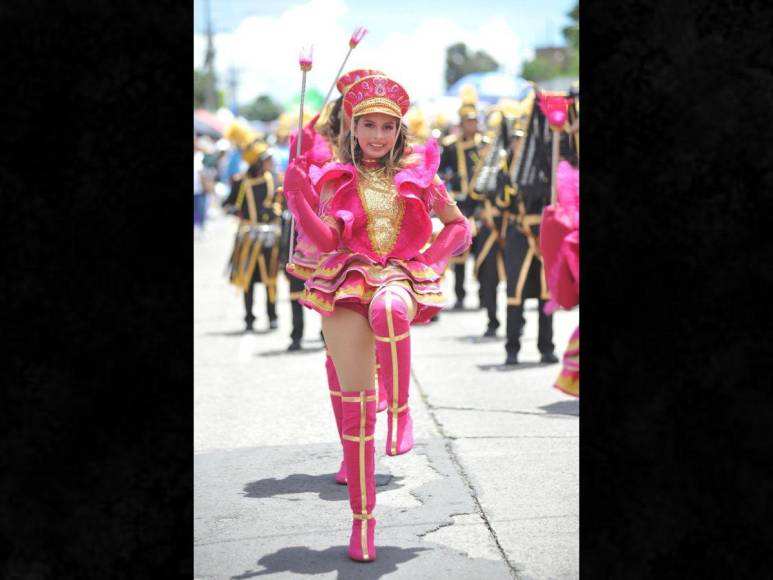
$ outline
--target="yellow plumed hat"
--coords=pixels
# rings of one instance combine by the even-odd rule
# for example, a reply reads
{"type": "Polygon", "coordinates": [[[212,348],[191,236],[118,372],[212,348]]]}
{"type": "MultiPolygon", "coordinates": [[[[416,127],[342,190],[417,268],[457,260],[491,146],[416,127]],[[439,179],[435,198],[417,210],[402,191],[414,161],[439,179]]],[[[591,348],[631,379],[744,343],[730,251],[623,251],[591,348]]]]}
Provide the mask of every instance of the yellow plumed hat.
{"type": "Polygon", "coordinates": [[[523,107],[522,103],[513,99],[503,99],[498,102],[496,106],[498,110],[502,112],[505,116],[510,117],[520,117],[522,113],[523,107]]]}
{"type": "Polygon", "coordinates": [[[527,96],[520,100],[502,98],[497,104],[497,109],[503,112],[505,116],[517,118],[526,117],[530,114],[534,101],[534,93],[530,92],[527,96]]]}
{"type": "Polygon", "coordinates": [[[406,115],[406,125],[411,133],[421,140],[426,140],[429,135],[429,128],[424,113],[416,107],[411,107],[406,115]]]}
{"type": "Polygon", "coordinates": [[[260,135],[247,125],[237,120],[227,126],[224,132],[224,137],[233,143],[241,152],[242,159],[250,165],[255,164],[268,149],[268,145],[261,141],[260,135]]]}
{"type": "Polygon", "coordinates": [[[503,117],[502,111],[497,109],[493,109],[489,114],[487,118],[487,124],[488,128],[493,129],[498,128],[501,124],[503,117]]]}
{"type": "Polygon", "coordinates": [[[247,146],[248,147],[242,151],[242,158],[250,165],[252,165],[264,157],[264,154],[268,152],[269,146],[264,142],[257,140],[247,146]]]}
{"type": "Polygon", "coordinates": [[[504,98],[500,99],[496,105],[496,110],[500,112],[508,121],[513,131],[512,136],[519,137],[524,135],[529,116],[534,103],[534,94],[530,92],[526,97],[521,100],[510,99],[504,98]]]}
{"type": "Polygon", "coordinates": [[[460,89],[460,93],[461,105],[458,112],[460,119],[461,120],[473,118],[477,118],[478,111],[477,110],[478,97],[477,92],[472,84],[464,84],[460,89]]]}
{"type": "Polygon", "coordinates": [[[235,120],[227,126],[224,132],[224,137],[234,144],[237,147],[241,149],[245,148],[258,137],[257,132],[245,124],[237,120],[235,120]]]}
{"type": "Polygon", "coordinates": [[[280,114],[278,121],[278,125],[276,131],[277,137],[283,138],[288,136],[295,123],[297,123],[297,115],[290,112],[284,112],[280,114]]]}

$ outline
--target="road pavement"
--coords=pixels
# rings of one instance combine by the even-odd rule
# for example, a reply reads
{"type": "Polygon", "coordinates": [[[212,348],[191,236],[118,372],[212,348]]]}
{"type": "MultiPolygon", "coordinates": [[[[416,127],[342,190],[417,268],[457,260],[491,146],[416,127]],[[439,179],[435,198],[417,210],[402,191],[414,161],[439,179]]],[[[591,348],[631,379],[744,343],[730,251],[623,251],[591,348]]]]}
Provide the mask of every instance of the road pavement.
{"type": "MultiPolygon", "coordinates": [[[[303,351],[287,352],[291,323],[288,282],[279,276],[279,329],[269,332],[265,309],[265,289],[258,284],[255,297],[256,333],[243,334],[243,299],[223,274],[236,227],[233,218],[218,215],[208,223],[208,238],[194,242],[194,575],[199,579],[270,578],[391,579],[558,579],[579,578],[579,403],[551,386],[561,366],[538,364],[536,301],[527,301],[520,365],[504,367],[504,287],[500,287],[500,330],[497,339],[481,339],[486,326],[485,310],[477,310],[477,282],[468,280],[467,311],[444,311],[436,323],[413,327],[411,404],[416,444],[410,453],[396,457],[385,456],[386,413],[379,414],[376,432],[377,516],[377,561],[366,564],[351,562],[346,554],[351,520],[346,489],[332,480],[342,455],[328,396],[319,315],[306,309],[303,351]]],[[[556,354],[560,357],[579,318],[579,310],[557,312],[553,319],[556,354]]],[[[448,297],[453,295],[451,278],[445,282],[448,297]]]]}

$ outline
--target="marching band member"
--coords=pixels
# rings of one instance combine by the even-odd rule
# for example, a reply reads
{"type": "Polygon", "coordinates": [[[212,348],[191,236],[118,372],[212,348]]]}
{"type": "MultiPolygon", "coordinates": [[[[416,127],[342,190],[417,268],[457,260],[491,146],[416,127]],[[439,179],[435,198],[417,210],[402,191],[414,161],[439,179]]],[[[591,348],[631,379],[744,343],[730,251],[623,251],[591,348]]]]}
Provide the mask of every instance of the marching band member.
{"type": "Polygon", "coordinates": [[[226,129],[225,137],[237,145],[244,160],[249,166],[245,173],[234,179],[229,196],[222,203],[227,212],[239,216],[239,225],[229,263],[230,267],[229,281],[243,291],[245,310],[246,331],[252,331],[255,319],[253,312],[254,284],[261,283],[265,284],[267,299],[266,309],[270,330],[277,329],[276,296],[276,287],[279,262],[279,240],[281,233],[281,202],[276,194],[275,182],[271,169],[272,162],[269,147],[252,130],[238,122],[234,122],[226,129]]]}
{"type": "MultiPolygon", "coordinates": [[[[478,228],[476,224],[476,211],[482,198],[474,190],[473,184],[482,165],[481,150],[485,144],[483,137],[478,128],[477,94],[472,86],[463,87],[459,112],[461,135],[450,134],[441,142],[443,149],[440,162],[440,171],[461,211],[470,223],[473,235],[473,249],[478,245],[478,228]]],[[[454,305],[455,311],[464,309],[466,265],[469,255],[469,251],[452,259],[454,272],[456,301],[454,305]]],[[[483,306],[480,293],[479,294],[479,307],[483,306]]]]}
{"type": "Polygon", "coordinates": [[[537,344],[542,363],[554,363],[559,362],[554,353],[552,315],[545,313],[544,307],[550,297],[546,281],[542,255],[539,246],[540,226],[543,208],[550,203],[551,180],[551,162],[549,154],[552,135],[544,114],[532,101],[529,107],[528,121],[523,125],[517,124],[507,161],[507,171],[502,173],[503,179],[497,204],[506,214],[504,258],[507,278],[506,303],[507,308],[506,329],[506,365],[519,364],[518,357],[525,320],[524,314],[524,300],[529,299],[538,299],[538,339],[537,344]]]}

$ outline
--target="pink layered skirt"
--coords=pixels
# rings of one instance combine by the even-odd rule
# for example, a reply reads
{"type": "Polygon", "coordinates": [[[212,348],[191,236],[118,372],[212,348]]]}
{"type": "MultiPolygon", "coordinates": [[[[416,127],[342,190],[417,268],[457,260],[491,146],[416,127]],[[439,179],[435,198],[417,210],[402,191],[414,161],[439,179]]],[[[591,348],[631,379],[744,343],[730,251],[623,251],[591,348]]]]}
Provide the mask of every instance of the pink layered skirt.
{"type": "Polygon", "coordinates": [[[361,313],[366,314],[367,308],[375,293],[382,287],[388,285],[399,285],[406,289],[417,302],[417,311],[412,324],[426,323],[445,306],[446,302],[440,287],[440,275],[430,267],[418,261],[389,258],[382,264],[364,254],[338,251],[323,256],[314,269],[300,264],[288,265],[288,273],[305,280],[305,288],[298,302],[324,315],[331,315],[337,306],[351,307],[361,313]]]}

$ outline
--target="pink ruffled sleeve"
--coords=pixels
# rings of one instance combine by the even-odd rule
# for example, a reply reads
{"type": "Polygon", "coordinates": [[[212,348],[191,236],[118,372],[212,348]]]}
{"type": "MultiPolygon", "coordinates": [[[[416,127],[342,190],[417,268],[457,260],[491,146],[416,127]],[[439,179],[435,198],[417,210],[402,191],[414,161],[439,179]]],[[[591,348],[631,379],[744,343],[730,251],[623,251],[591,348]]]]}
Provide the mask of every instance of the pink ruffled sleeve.
{"type": "Polygon", "coordinates": [[[427,187],[425,200],[428,211],[431,211],[439,205],[454,205],[455,202],[448,192],[443,181],[436,175],[428,189],[427,187]]]}

